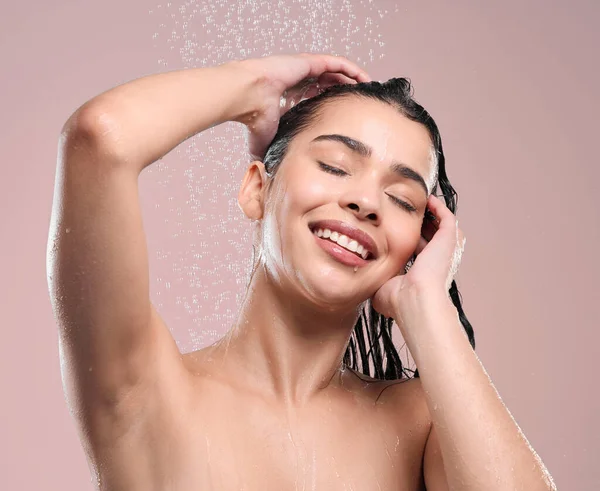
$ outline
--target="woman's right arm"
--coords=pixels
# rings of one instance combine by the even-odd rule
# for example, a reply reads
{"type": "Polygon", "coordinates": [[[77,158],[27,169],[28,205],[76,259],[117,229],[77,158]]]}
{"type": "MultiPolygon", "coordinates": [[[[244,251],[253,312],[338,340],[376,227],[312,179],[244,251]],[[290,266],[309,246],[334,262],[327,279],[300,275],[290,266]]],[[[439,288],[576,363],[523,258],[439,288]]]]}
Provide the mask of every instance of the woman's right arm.
{"type": "Polygon", "coordinates": [[[142,169],[167,153],[185,139],[202,130],[228,120],[241,118],[253,109],[249,102],[255,79],[249,72],[237,69],[237,62],[217,67],[158,74],[132,81],[101,94],[78,109],[65,124],[60,136],[47,255],[48,285],[53,309],[59,330],[59,346],[64,388],[68,403],[90,443],[114,437],[115,417],[121,422],[139,418],[141,412],[153,412],[154,405],[175,402],[182,392],[177,387],[187,379],[181,355],[169,330],[150,302],[148,253],[139,201],[138,178],[142,169]]]}
{"type": "Polygon", "coordinates": [[[258,109],[258,90],[265,81],[254,71],[243,69],[244,61],[233,61],[219,66],[174,71],[150,75],[126,83],[109,90],[90,100],[74,113],[65,126],[66,133],[81,131],[92,135],[122,164],[140,173],[144,168],[164,156],[185,140],[204,130],[228,121],[246,122],[258,109]]]}
{"type": "Polygon", "coordinates": [[[248,126],[250,133],[250,152],[257,158],[262,158],[266,147],[275,135],[280,115],[288,109],[280,107],[280,97],[288,90],[290,100],[296,96],[295,89],[301,81],[314,78],[322,89],[334,84],[365,82],[370,80],[369,74],[342,56],[301,53],[293,55],[280,55],[230,62],[214,67],[180,70],[143,77],[116,87],[88,101],[72,116],[65,126],[69,128],[80,128],[100,139],[104,147],[108,146],[119,162],[139,172],[168,153],[185,140],[206,129],[228,121],[236,121],[248,126]]]}

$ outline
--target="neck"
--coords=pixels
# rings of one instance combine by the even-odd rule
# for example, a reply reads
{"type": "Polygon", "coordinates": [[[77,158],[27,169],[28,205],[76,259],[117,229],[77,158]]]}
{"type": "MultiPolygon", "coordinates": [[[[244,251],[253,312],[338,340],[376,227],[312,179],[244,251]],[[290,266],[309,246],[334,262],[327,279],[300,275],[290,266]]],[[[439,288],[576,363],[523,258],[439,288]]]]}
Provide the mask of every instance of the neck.
{"type": "Polygon", "coordinates": [[[221,360],[221,367],[228,372],[232,370],[245,388],[288,406],[303,406],[328,388],[340,385],[344,353],[358,317],[361,305],[343,310],[316,305],[298,292],[290,293],[291,289],[272,279],[261,262],[254,272],[238,320],[226,336],[215,344],[212,356],[221,360]]]}

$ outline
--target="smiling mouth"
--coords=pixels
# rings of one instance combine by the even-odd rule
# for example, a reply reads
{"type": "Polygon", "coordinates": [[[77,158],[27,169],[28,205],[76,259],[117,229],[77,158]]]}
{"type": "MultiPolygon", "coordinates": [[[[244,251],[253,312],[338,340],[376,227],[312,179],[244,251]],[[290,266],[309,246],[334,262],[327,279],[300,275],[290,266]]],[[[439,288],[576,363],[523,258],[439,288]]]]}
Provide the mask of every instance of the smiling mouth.
{"type": "Polygon", "coordinates": [[[347,236],[336,231],[332,231],[329,229],[316,227],[310,230],[315,235],[321,239],[332,242],[338,245],[342,248],[352,253],[362,260],[368,261],[373,259],[373,254],[355,240],[348,237],[347,236]]]}

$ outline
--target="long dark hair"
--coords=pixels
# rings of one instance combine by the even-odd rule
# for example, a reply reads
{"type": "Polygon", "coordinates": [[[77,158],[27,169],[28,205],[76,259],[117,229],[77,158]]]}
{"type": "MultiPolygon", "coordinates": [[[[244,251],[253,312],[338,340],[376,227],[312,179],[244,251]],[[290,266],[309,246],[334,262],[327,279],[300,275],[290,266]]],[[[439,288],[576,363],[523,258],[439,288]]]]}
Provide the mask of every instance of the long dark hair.
{"type": "MultiPolygon", "coordinates": [[[[434,158],[437,160],[438,170],[437,180],[432,191],[437,197],[438,185],[447,207],[455,214],[458,196],[447,177],[441,138],[436,123],[426,110],[413,99],[413,91],[410,80],[405,78],[393,78],[384,83],[374,81],[365,83],[336,85],[311,98],[302,101],[283,114],[279,122],[277,133],[267,149],[264,160],[266,173],[272,178],[285,157],[289,146],[294,137],[309,127],[319,118],[321,111],[328,102],[348,97],[358,97],[384,102],[394,107],[407,118],[423,125],[428,129],[433,145],[434,158]]],[[[343,360],[344,365],[367,376],[371,376],[370,360],[374,368],[374,378],[385,380],[419,377],[418,369],[414,371],[404,366],[392,340],[392,331],[393,319],[386,317],[374,310],[370,300],[365,302],[349,341],[343,360]],[[357,348],[360,355],[360,369],[358,362],[357,348]]],[[[463,311],[462,300],[455,281],[452,281],[449,293],[471,345],[475,350],[475,341],[473,329],[463,311]]],[[[407,271],[415,260],[414,255],[407,264],[407,271]]]]}

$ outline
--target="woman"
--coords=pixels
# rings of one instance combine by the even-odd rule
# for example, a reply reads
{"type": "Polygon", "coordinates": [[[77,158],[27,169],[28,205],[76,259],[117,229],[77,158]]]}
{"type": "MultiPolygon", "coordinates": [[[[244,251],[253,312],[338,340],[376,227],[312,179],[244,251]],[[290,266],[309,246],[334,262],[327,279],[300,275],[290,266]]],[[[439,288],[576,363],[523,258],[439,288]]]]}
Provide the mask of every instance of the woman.
{"type": "MultiPolygon", "coordinates": [[[[49,248],[49,286],[57,318],[65,389],[98,489],[109,490],[425,489],[554,490],[549,474],[502,403],[473,350],[473,337],[452,282],[465,241],[451,210],[433,194],[439,181],[451,208],[454,197],[444,175],[442,146],[433,120],[410,98],[408,82],[397,78],[382,87],[346,58],[314,54],[300,54],[230,62],[217,67],[172,72],[144,77],[101,94],[78,109],[66,123],[61,134],[49,248]],[[254,223],[255,266],[237,323],[220,342],[182,357],[168,329],[149,301],[147,254],[137,193],[139,172],[192,135],[226,121],[242,122],[250,131],[250,151],[255,157],[244,177],[238,198],[241,209],[254,223]],[[389,358],[381,359],[376,339],[369,341],[376,379],[359,374],[350,338],[365,306],[364,323],[375,323],[377,314],[396,321],[421,373],[407,381],[384,325],[380,331],[389,358]],[[330,89],[295,106],[279,120],[281,95],[309,78],[330,89]]],[[[354,348],[361,350],[365,374],[366,349],[357,335],[354,348]]]]}

